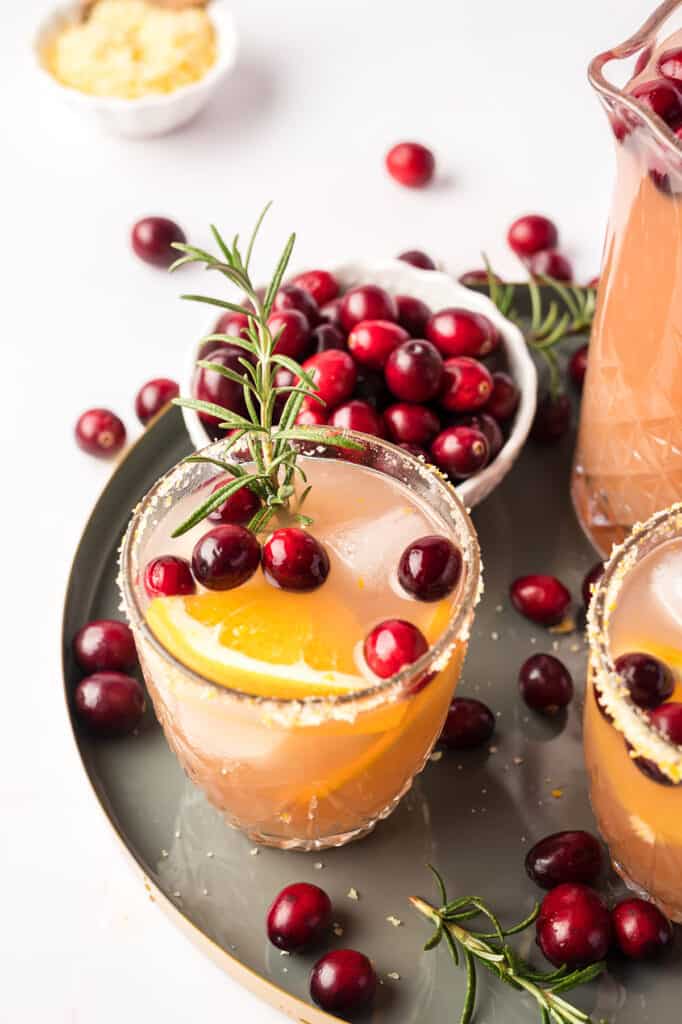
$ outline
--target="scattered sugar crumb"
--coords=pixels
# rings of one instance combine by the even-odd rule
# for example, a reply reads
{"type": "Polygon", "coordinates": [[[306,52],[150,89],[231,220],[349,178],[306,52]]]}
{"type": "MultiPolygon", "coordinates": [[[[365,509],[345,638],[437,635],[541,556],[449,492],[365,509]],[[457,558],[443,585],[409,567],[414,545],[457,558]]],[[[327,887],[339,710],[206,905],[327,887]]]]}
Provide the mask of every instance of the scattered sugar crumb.
{"type": "Polygon", "coordinates": [[[290,952],[286,950],[280,950],[280,957],[286,957],[290,955],[290,952]]]}
{"type": "Polygon", "coordinates": [[[525,759],[519,756],[516,756],[512,758],[512,760],[514,765],[519,766],[523,764],[525,759]]]}
{"type": "Polygon", "coordinates": [[[338,923],[334,923],[332,927],[333,934],[340,938],[344,933],[343,927],[338,923]]]}
{"type": "Polygon", "coordinates": [[[568,616],[556,625],[549,627],[549,632],[556,635],[561,635],[574,632],[576,628],[576,622],[572,617],[568,616]]]}
{"type": "Polygon", "coordinates": [[[282,973],[288,973],[288,968],[283,966],[282,973]]]}
{"type": "Polygon", "coordinates": [[[176,830],[178,831],[175,831],[175,838],[179,839],[180,837],[181,839],[181,834],[180,830],[176,830]]]}
{"type": "Polygon", "coordinates": [[[430,756],[429,760],[435,763],[441,760],[443,756],[443,752],[439,750],[435,750],[430,756]]]}
{"type": "Polygon", "coordinates": [[[358,891],[355,887],[351,887],[347,894],[347,898],[352,899],[350,900],[358,901],[360,897],[358,891]]]}
{"type": "Polygon", "coordinates": [[[525,836],[521,836],[520,840],[522,844],[525,844],[527,841],[527,837],[525,836]]]}
{"type": "Polygon", "coordinates": [[[166,849],[162,849],[161,852],[161,857],[165,859],[166,858],[169,856],[168,852],[166,849]]]}
{"type": "Polygon", "coordinates": [[[254,847],[249,850],[250,856],[255,856],[259,855],[260,851],[258,847],[254,847]]]}
{"type": "Polygon", "coordinates": [[[401,927],[403,923],[400,919],[393,915],[388,915],[385,920],[394,927],[401,927]]]}
{"type": "Polygon", "coordinates": [[[397,981],[400,980],[401,977],[399,973],[395,971],[392,971],[387,973],[387,978],[397,981]]]}
{"type": "Polygon", "coordinates": [[[489,754],[493,754],[497,753],[499,748],[495,745],[491,745],[488,749],[489,754]]]}
{"type": "Polygon", "coordinates": [[[492,631],[490,635],[493,641],[497,641],[499,638],[499,633],[496,631],[492,631]]]}
{"type": "Polygon", "coordinates": [[[458,764],[457,766],[457,770],[460,771],[464,770],[463,769],[463,764],[458,764]]]}
{"type": "Polygon", "coordinates": [[[531,644],[536,644],[537,642],[537,638],[533,636],[532,635],[529,639],[531,644]]]}
{"type": "Polygon", "coordinates": [[[559,646],[559,641],[553,639],[552,644],[552,649],[555,653],[559,651],[560,645],[559,646]]]}
{"type": "Polygon", "coordinates": [[[177,899],[177,898],[181,898],[181,893],[178,891],[174,891],[173,893],[172,891],[172,896],[177,899]]]}
{"type": "Polygon", "coordinates": [[[570,651],[574,653],[575,653],[579,652],[581,648],[579,643],[573,643],[570,647],[570,651]]]}
{"type": "Polygon", "coordinates": [[[210,850],[206,853],[207,858],[211,859],[212,858],[214,857],[214,852],[210,850]]]}
{"type": "Polygon", "coordinates": [[[205,887],[202,891],[202,893],[204,896],[208,896],[209,894],[207,889],[205,887]]]}
{"type": "Polygon", "coordinates": [[[503,606],[504,605],[498,604],[495,609],[496,613],[500,614],[501,613],[503,612],[503,606]]]}
{"type": "Polygon", "coordinates": [[[323,862],[315,862],[313,866],[315,870],[321,870],[325,867],[324,866],[323,862]]]}

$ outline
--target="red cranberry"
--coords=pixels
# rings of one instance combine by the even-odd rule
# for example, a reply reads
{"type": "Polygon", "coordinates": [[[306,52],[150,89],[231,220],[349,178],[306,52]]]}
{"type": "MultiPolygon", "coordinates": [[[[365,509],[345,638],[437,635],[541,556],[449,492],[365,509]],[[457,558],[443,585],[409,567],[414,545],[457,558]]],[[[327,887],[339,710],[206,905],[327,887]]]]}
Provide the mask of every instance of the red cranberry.
{"type": "Polygon", "coordinates": [[[678,125],[682,116],[682,99],[678,90],[672,83],[664,79],[655,79],[636,85],[632,90],[632,96],[658,116],[667,124],[674,127],[678,125]]]}
{"type": "Polygon", "coordinates": [[[445,429],[436,437],[431,446],[431,453],[438,467],[451,477],[457,479],[464,479],[474,474],[487,464],[489,457],[489,446],[486,436],[475,428],[463,426],[454,426],[445,429]]]}
{"type": "Polygon", "coordinates": [[[428,444],[440,430],[440,423],[435,413],[426,406],[406,403],[399,403],[390,406],[384,413],[384,420],[389,438],[395,443],[401,443],[421,445],[428,444]]]}
{"type": "Polygon", "coordinates": [[[74,695],[75,710],[78,716],[92,732],[102,736],[114,737],[128,734],[138,725],[145,709],[145,700],[143,688],[136,679],[116,671],[101,671],[86,677],[77,684],[74,695]]]}
{"type": "MultiPolygon", "coordinates": [[[[198,366],[193,383],[194,398],[218,405],[241,415],[245,410],[242,386],[215,371],[198,366]]],[[[245,356],[244,351],[233,345],[225,345],[206,354],[205,361],[225,367],[241,375],[245,372],[239,360],[245,356]]],[[[219,418],[201,411],[199,415],[204,423],[217,424],[223,421],[219,418]]]]}
{"type": "Polygon", "coordinates": [[[331,415],[328,422],[332,426],[346,430],[351,430],[380,437],[384,437],[384,429],[381,416],[369,403],[355,399],[338,407],[331,415]]]}
{"type": "Polygon", "coordinates": [[[144,583],[146,592],[150,597],[186,595],[195,593],[196,587],[189,562],[183,558],[171,555],[164,555],[151,560],[147,565],[144,572],[144,583]]]}
{"type": "Polygon", "coordinates": [[[634,76],[639,75],[646,67],[652,55],[652,49],[650,45],[640,52],[635,63],[634,70],[634,76]]]}
{"type": "Polygon", "coordinates": [[[674,744],[682,746],[682,703],[670,701],[661,705],[650,712],[649,719],[652,725],[665,739],[674,744]]]}
{"type": "Polygon", "coordinates": [[[118,453],[125,443],[126,437],[125,426],[118,416],[106,409],[100,408],[93,408],[85,412],[78,418],[75,428],[75,434],[76,440],[81,449],[90,454],[102,457],[108,457],[118,453]]]}
{"type": "Polygon", "coordinates": [[[536,443],[551,445],[560,440],[570,428],[571,420],[571,408],[570,403],[566,395],[562,393],[555,396],[548,394],[539,399],[531,431],[531,436],[536,443]]]}
{"type": "Polygon", "coordinates": [[[293,280],[293,284],[306,291],[314,300],[319,308],[334,300],[339,295],[339,285],[333,274],[324,270],[312,270],[297,275],[293,280]]]}
{"type": "Polygon", "coordinates": [[[525,617],[535,622],[545,625],[552,625],[561,621],[565,615],[571,600],[570,591],[555,577],[550,575],[534,574],[517,578],[511,585],[510,594],[513,605],[525,617]]]}
{"type": "Polygon", "coordinates": [[[636,652],[621,655],[615,660],[614,667],[626,686],[633,701],[638,707],[648,709],[656,708],[671,696],[674,688],[674,680],[671,672],[661,661],[649,654],[636,652]]]}
{"type": "Polygon", "coordinates": [[[76,634],[73,641],[74,656],[80,667],[87,673],[103,671],[127,671],[137,664],[136,650],[132,632],[127,624],[118,620],[104,619],[90,622],[81,628],[76,634]]]}
{"type": "Polygon", "coordinates": [[[589,606],[593,591],[604,572],[604,562],[598,562],[588,571],[584,577],[581,587],[581,592],[583,603],[586,610],[589,606]]]}
{"type": "Polygon", "coordinates": [[[311,346],[314,353],[318,353],[329,350],[336,349],[345,349],[346,345],[345,337],[339,328],[330,323],[322,323],[313,330],[310,337],[311,346]]]}
{"type": "Polygon", "coordinates": [[[473,698],[456,697],[452,699],[439,741],[452,749],[474,749],[483,745],[489,741],[495,729],[495,718],[491,710],[482,702],[473,698]]]}
{"type": "Polygon", "coordinates": [[[272,309],[274,313],[281,313],[291,310],[295,310],[302,313],[306,318],[310,327],[316,326],[320,320],[318,304],[308,291],[294,284],[286,284],[281,286],[275,296],[272,309]]]}
{"type": "Polygon", "coordinates": [[[397,397],[406,401],[419,402],[429,401],[437,395],[441,387],[444,371],[443,359],[435,346],[425,340],[409,339],[393,350],[386,361],[385,374],[387,384],[391,392],[397,397]]]}
{"type": "MultiPolygon", "coordinates": [[[[303,363],[303,369],[312,374],[315,386],[315,393],[324,401],[327,412],[348,398],[352,394],[356,384],[357,372],[354,360],[348,352],[332,349],[312,356],[303,363]]],[[[307,406],[304,401],[304,406],[311,408],[319,404],[311,400],[307,406]]]]}
{"type": "Polygon", "coordinates": [[[487,317],[469,310],[456,308],[448,308],[434,314],[427,323],[426,336],[439,350],[444,356],[462,356],[481,357],[489,354],[499,345],[499,336],[497,330],[487,317]]]}
{"type": "Polygon", "coordinates": [[[268,539],[263,550],[263,567],[266,578],[275,585],[285,590],[308,591],[315,589],[324,583],[328,575],[330,567],[329,558],[323,546],[314,536],[300,528],[292,527],[275,530],[268,539]]]}
{"type": "Polygon", "coordinates": [[[419,659],[428,649],[427,641],[419,629],[411,623],[401,619],[390,619],[382,622],[369,633],[364,642],[364,656],[367,664],[373,673],[383,679],[389,678],[419,659]]]}
{"type": "Polygon", "coordinates": [[[305,355],[309,345],[310,325],[306,316],[298,310],[290,309],[282,312],[273,313],[268,319],[268,326],[272,334],[273,338],[279,336],[275,348],[276,352],[299,361],[305,355]]]}
{"type": "MultiPolygon", "coordinates": [[[[675,48],[664,52],[658,59],[657,66],[659,73],[666,78],[676,82],[682,82],[682,48],[675,48]]],[[[636,65],[635,74],[639,73],[636,65]]],[[[643,52],[638,60],[644,56],[643,52]]],[[[650,56],[650,49],[647,55],[650,56]]]]}
{"type": "Polygon", "coordinates": [[[571,282],[573,278],[573,270],[570,261],[556,249],[548,249],[536,253],[530,257],[527,262],[529,272],[533,277],[542,276],[564,282],[571,282]]]}
{"type": "Polygon", "coordinates": [[[366,320],[357,324],[350,333],[348,337],[348,346],[355,360],[362,365],[375,369],[382,369],[392,351],[403,342],[407,341],[409,336],[405,330],[397,324],[389,321],[375,320],[366,320]]]}
{"type": "Polygon", "coordinates": [[[549,890],[560,884],[573,883],[591,884],[595,882],[602,871],[604,860],[602,848],[598,840],[587,831],[561,831],[545,837],[533,846],[526,856],[525,867],[530,878],[539,886],[549,890]]]}
{"type": "Polygon", "coordinates": [[[361,367],[358,370],[354,393],[354,397],[366,402],[376,409],[380,411],[393,402],[394,398],[387,386],[384,373],[361,367]]]}
{"type": "Polygon", "coordinates": [[[436,263],[424,252],[420,250],[408,250],[398,255],[398,259],[416,268],[426,270],[436,270],[436,263]]]}
{"type": "Polygon", "coordinates": [[[521,667],[519,674],[519,682],[521,694],[526,704],[534,710],[547,715],[553,715],[569,704],[573,696],[573,682],[570,674],[562,662],[552,655],[538,653],[528,658],[521,667]]]}
{"type": "Polygon", "coordinates": [[[510,376],[506,372],[498,371],[492,374],[492,391],[485,407],[485,411],[499,422],[507,422],[515,413],[519,403],[520,393],[518,388],[510,376]]]}
{"type": "Polygon", "coordinates": [[[427,535],[412,542],[402,554],[398,567],[398,579],[404,590],[422,602],[439,600],[453,591],[458,584],[462,574],[462,556],[458,548],[447,538],[437,535],[427,535]]]}
{"type": "Polygon", "coordinates": [[[521,217],[514,221],[508,231],[507,240],[512,250],[522,258],[531,256],[538,252],[555,248],[558,244],[558,231],[553,222],[543,215],[530,214],[521,217]]]}
{"type": "MultiPolygon", "coordinates": [[[[489,273],[487,269],[475,269],[463,273],[458,279],[460,283],[467,287],[488,286],[489,282],[489,273]]],[[[501,278],[493,273],[492,278],[499,283],[503,283],[501,278]]]]}
{"type": "Polygon", "coordinates": [[[388,292],[376,285],[366,285],[351,289],[344,296],[341,303],[339,314],[342,325],[349,333],[359,322],[367,320],[380,320],[397,321],[397,307],[394,299],[388,292]]]}
{"type": "Polygon", "coordinates": [[[403,142],[392,147],[386,157],[386,166],[391,176],[402,185],[415,188],[422,187],[429,183],[433,177],[435,169],[435,159],[433,153],[423,145],[413,142],[403,142]]]}
{"type": "Polygon", "coordinates": [[[569,363],[569,374],[574,384],[579,391],[582,391],[587,367],[589,346],[586,344],[579,347],[573,354],[569,363]]]}
{"type": "Polygon", "coordinates": [[[171,220],[164,217],[153,217],[142,218],[132,227],[131,238],[132,247],[139,258],[148,263],[163,268],[167,268],[181,257],[182,253],[172,247],[173,243],[186,243],[186,237],[181,228],[171,220]]]}
{"type": "Polygon", "coordinates": [[[295,953],[303,952],[318,943],[328,931],[331,924],[332,912],[332,904],[327,894],[320,888],[312,884],[303,882],[289,885],[280,892],[271,905],[267,915],[267,932],[270,942],[279,949],[295,953]]]}
{"type": "Polygon", "coordinates": [[[669,947],[673,939],[673,930],[670,922],[655,905],[643,899],[631,897],[623,900],[612,909],[611,916],[616,942],[623,954],[632,960],[644,960],[654,958],[669,947]]]}
{"type": "Polygon", "coordinates": [[[157,378],[147,382],[138,392],[135,401],[135,410],[140,421],[144,426],[173,399],[179,395],[179,387],[176,382],[167,378],[157,378]]]}
{"type": "Polygon", "coordinates": [[[443,383],[440,399],[442,406],[449,411],[465,413],[480,409],[488,403],[493,391],[493,377],[484,365],[475,359],[465,356],[447,358],[444,364],[443,383]]]}
{"type": "Polygon", "coordinates": [[[344,330],[341,319],[341,312],[342,298],[339,297],[327,303],[321,307],[320,312],[323,322],[327,322],[332,324],[339,329],[344,330]]]}
{"type": "MultiPolygon", "coordinates": [[[[214,333],[248,340],[249,317],[242,313],[231,311],[226,311],[218,320],[214,328],[214,333]]],[[[214,342],[207,342],[206,345],[217,344],[214,342]]]]}
{"type": "Polygon", "coordinates": [[[397,295],[395,299],[397,306],[398,323],[406,330],[411,337],[421,337],[425,336],[426,325],[432,314],[428,306],[419,299],[408,295],[397,295]]]}
{"type": "MultiPolygon", "coordinates": [[[[207,518],[211,521],[217,523],[246,525],[261,507],[261,502],[258,496],[248,487],[242,487],[231,495],[220,505],[210,513],[207,518]]],[[[212,488],[211,493],[214,493],[231,481],[226,478],[220,478],[212,488]]]]}
{"type": "Polygon", "coordinates": [[[333,950],[320,959],[313,967],[310,980],[310,993],[313,1001],[325,1011],[331,1014],[352,1015],[368,1007],[373,1001],[377,985],[376,973],[369,959],[361,953],[348,949],[333,950]]]}
{"type": "Polygon", "coordinates": [[[555,888],[544,898],[536,925],[538,943],[545,957],[556,966],[566,965],[570,969],[600,961],[607,955],[612,939],[612,929],[610,913],[600,896],[586,885],[574,883],[565,883],[555,888]]]}
{"type": "Polygon", "coordinates": [[[492,461],[497,455],[503,446],[504,442],[504,436],[500,426],[496,420],[491,416],[484,412],[480,412],[473,415],[470,415],[463,418],[461,425],[472,427],[482,432],[488,441],[489,449],[489,459],[492,461]]]}
{"type": "Polygon", "coordinates": [[[258,542],[253,534],[242,526],[234,524],[226,524],[210,529],[195,545],[192,555],[192,568],[195,577],[200,584],[211,590],[228,590],[243,584],[254,574],[260,563],[261,554],[258,542]]]}
{"type": "Polygon", "coordinates": [[[322,407],[316,403],[312,403],[308,406],[302,407],[296,418],[295,423],[302,426],[311,426],[311,427],[327,425],[327,417],[322,407]]]}

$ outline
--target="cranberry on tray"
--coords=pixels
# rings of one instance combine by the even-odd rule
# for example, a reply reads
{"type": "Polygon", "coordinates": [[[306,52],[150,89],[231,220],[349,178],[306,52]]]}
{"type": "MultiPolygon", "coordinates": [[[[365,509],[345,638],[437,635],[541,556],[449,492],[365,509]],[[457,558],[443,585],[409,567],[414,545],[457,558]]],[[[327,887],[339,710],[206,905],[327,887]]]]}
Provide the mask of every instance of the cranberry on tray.
{"type": "Polygon", "coordinates": [[[312,884],[302,882],[292,884],[284,888],[277,896],[270,907],[267,916],[267,932],[270,942],[278,948],[287,952],[298,953],[305,951],[318,943],[330,929],[332,914],[332,905],[328,895],[320,888],[312,884]]]}
{"type": "Polygon", "coordinates": [[[310,986],[310,994],[315,1003],[330,1014],[352,1015],[366,1009],[373,1001],[377,985],[377,978],[373,966],[367,957],[356,951],[349,949],[339,949],[326,954],[315,964],[311,973],[310,986]]]}
{"type": "Polygon", "coordinates": [[[482,746],[490,740],[495,728],[495,717],[489,707],[475,698],[455,697],[450,704],[447,716],[440,737],[440,742],[452,749],[461,750],[475,749],[482,746]]]}
{"type": "Polygon", "coordinates": [[[137,655],[133,635],[129,626],[122,621],[110,619],[93,620],[83,626],[76,634],[73,641],[74,656],[79,665],[85,672],[92,673],[102,671],[127,671],[137,664],[137,655]]]}
{"type": "Polygon", "coordinates": [[[606,956],[611,945],[613,931],[610,913],[603,900],[594,890],[583,884],[575,883],[564,883],[551,890],[543,900],[536,926],[538,944],[546,958],[557,967],[564,965],[572,969],[598,962],[606,956]]]}
{"type": "Polygon", "coordinates": [[[532,709],[546,715],[554,715],[569,704],[573,697],[573,682],[570,674],[564,664],[557,658],[550,654],[538,653],[529,657],[523,664],[519,672],[519,683],[521,694],[526,704],[532,709]]]}
{"type": "Polygon", "coordinates": [[[143,688],[136,679],[117,671],[99,671],[83,679],[77,684],[74,694],[74,703],[77,716],[91,732],[104,737],[118,737],[128,734],[139,724],[145,709],[145,700],[143,688]]]}
{"type": "Polygon", "coordinates": [[[528,853],[525,860],[525,868],[530,878],[538,885],[548,890],[560,884],[569,883],[594,884],[601,873],[605,860],[603,849],[599,841],[589,832],[578,830],[565,830],[546,836],[535,844],[528,853]]]}
{"type": "Polygon", "coordinates": [[[671,946],[673,939],[673,930],[670,922],[654,904],[639,898],[631,897],[623,900],[614,907],[611,913],[616,942],[622,953],[631,960],[647,960],[658,956],[671,946]]]}
{"type": "Polygon", "coordinates": [[[573,278],[573,269],[569,260],[556,249],[547,249],[533,254],[527,261],[528,270],[532,276],[543,276],[564,282],[571,282],[573,278]]]}
{"type": "Polygon", "coordinates": [[[554,625],[561,621],[565,615],[571,602],[571,595],[565,586],[553,575],[532,574],[515,579],[510,588],[510,594],[513,605],[526,618],[543,625],[554,625]]]}

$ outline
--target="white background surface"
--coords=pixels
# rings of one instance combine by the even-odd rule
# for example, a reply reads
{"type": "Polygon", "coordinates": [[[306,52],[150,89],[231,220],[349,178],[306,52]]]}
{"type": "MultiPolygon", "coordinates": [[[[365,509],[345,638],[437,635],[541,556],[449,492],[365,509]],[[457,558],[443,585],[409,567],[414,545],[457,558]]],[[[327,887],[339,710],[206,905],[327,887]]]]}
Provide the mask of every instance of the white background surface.
{"type": "Polygon", "coordinates": [[[150,376],[179,374],[187,341],[205,324],[201,309],[175,299],[182,283],[138,262],[128,249],[130,223],[149,212],[171,215],[202,245],[211,219],[230,232],[247,229],[266,198],[277,201],[260,252],[264,274],[288,231],[299,231],[295,265],[334,263],[350,255],[386,256],[419,245],[460,271],[479,264],[482,248],[505,275],[516,269],[503,241],[507,225],[518,214],[536,209],[554,216],[582,281],[596,274],[609,199],[613,155],[604,117],[585,80],[588,57],[628,36],[650,10],[649,0],[576,0],[560,5],[531,0],[371,0],[234,0],[242,47],[239,66],[211,109],[178,135],[140,144],[91,134],[74,114],[45,95],[28,59],[31,33],[43,3],[3,3],[0,39],[0,227],[0,381],[0,435],[3,457],[0,726],[0,1021],[15,1024],[120,1024],[121,1019],[172,1024],[205,1019],[273,1024],[282,1017],[236,986],[192,947],[146,898],[140,879],[124,862],[81,773],[66,724],[60,675],[59,622],[68,565],[89,509],[112,468],[80,453],[72,439],[72,424],[85,406],[106,405],[120,413],[136,436],[131,400],[138,386],[150,376]],[[390,143],[413,136],[434,147],[439,161],[439,183],[415,194],[388,180],[381,160],[390,143]]]}

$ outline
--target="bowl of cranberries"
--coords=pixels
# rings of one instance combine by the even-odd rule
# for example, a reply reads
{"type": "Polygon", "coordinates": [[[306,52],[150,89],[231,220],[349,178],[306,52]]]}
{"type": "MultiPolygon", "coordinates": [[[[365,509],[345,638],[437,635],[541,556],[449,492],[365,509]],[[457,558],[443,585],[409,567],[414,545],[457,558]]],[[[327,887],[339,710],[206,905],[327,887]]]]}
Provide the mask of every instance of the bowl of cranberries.
{"type": "MultiPolygon", "coordinates": [[[[324,406],[312,400],[302,408],[298,423],[346,429],[387,439],[437,467],[450,479],[468,508],[484,500],[509,472],[529,433],[536,405],[537,374],[521,332],[484,296],[466,288],[438,269],[422,269],[400,259],[374,263],[352,262],[330,270],[312,270],[294,275],[277,293],[269,321],[273,334],[280,333],[279,350],[302,364],[313,375],[324,406]]],[[[242,387],[216,371],[196,366],[199,358],[244,373],[239,361],[244,351],[228,342],[204,339],[192,345],[186,379],[191,396],[244,413],[242,387]]],[[[183,408],[187,430],[199,450],[221,435],[217,419],[183,408]]],[[[229,311],[210,320],[205,335],[239,336],[247,329],[247,316],[229,311]]],[[[281,384],[293,384],[293,374],[280,370],[281,384]]]]}

